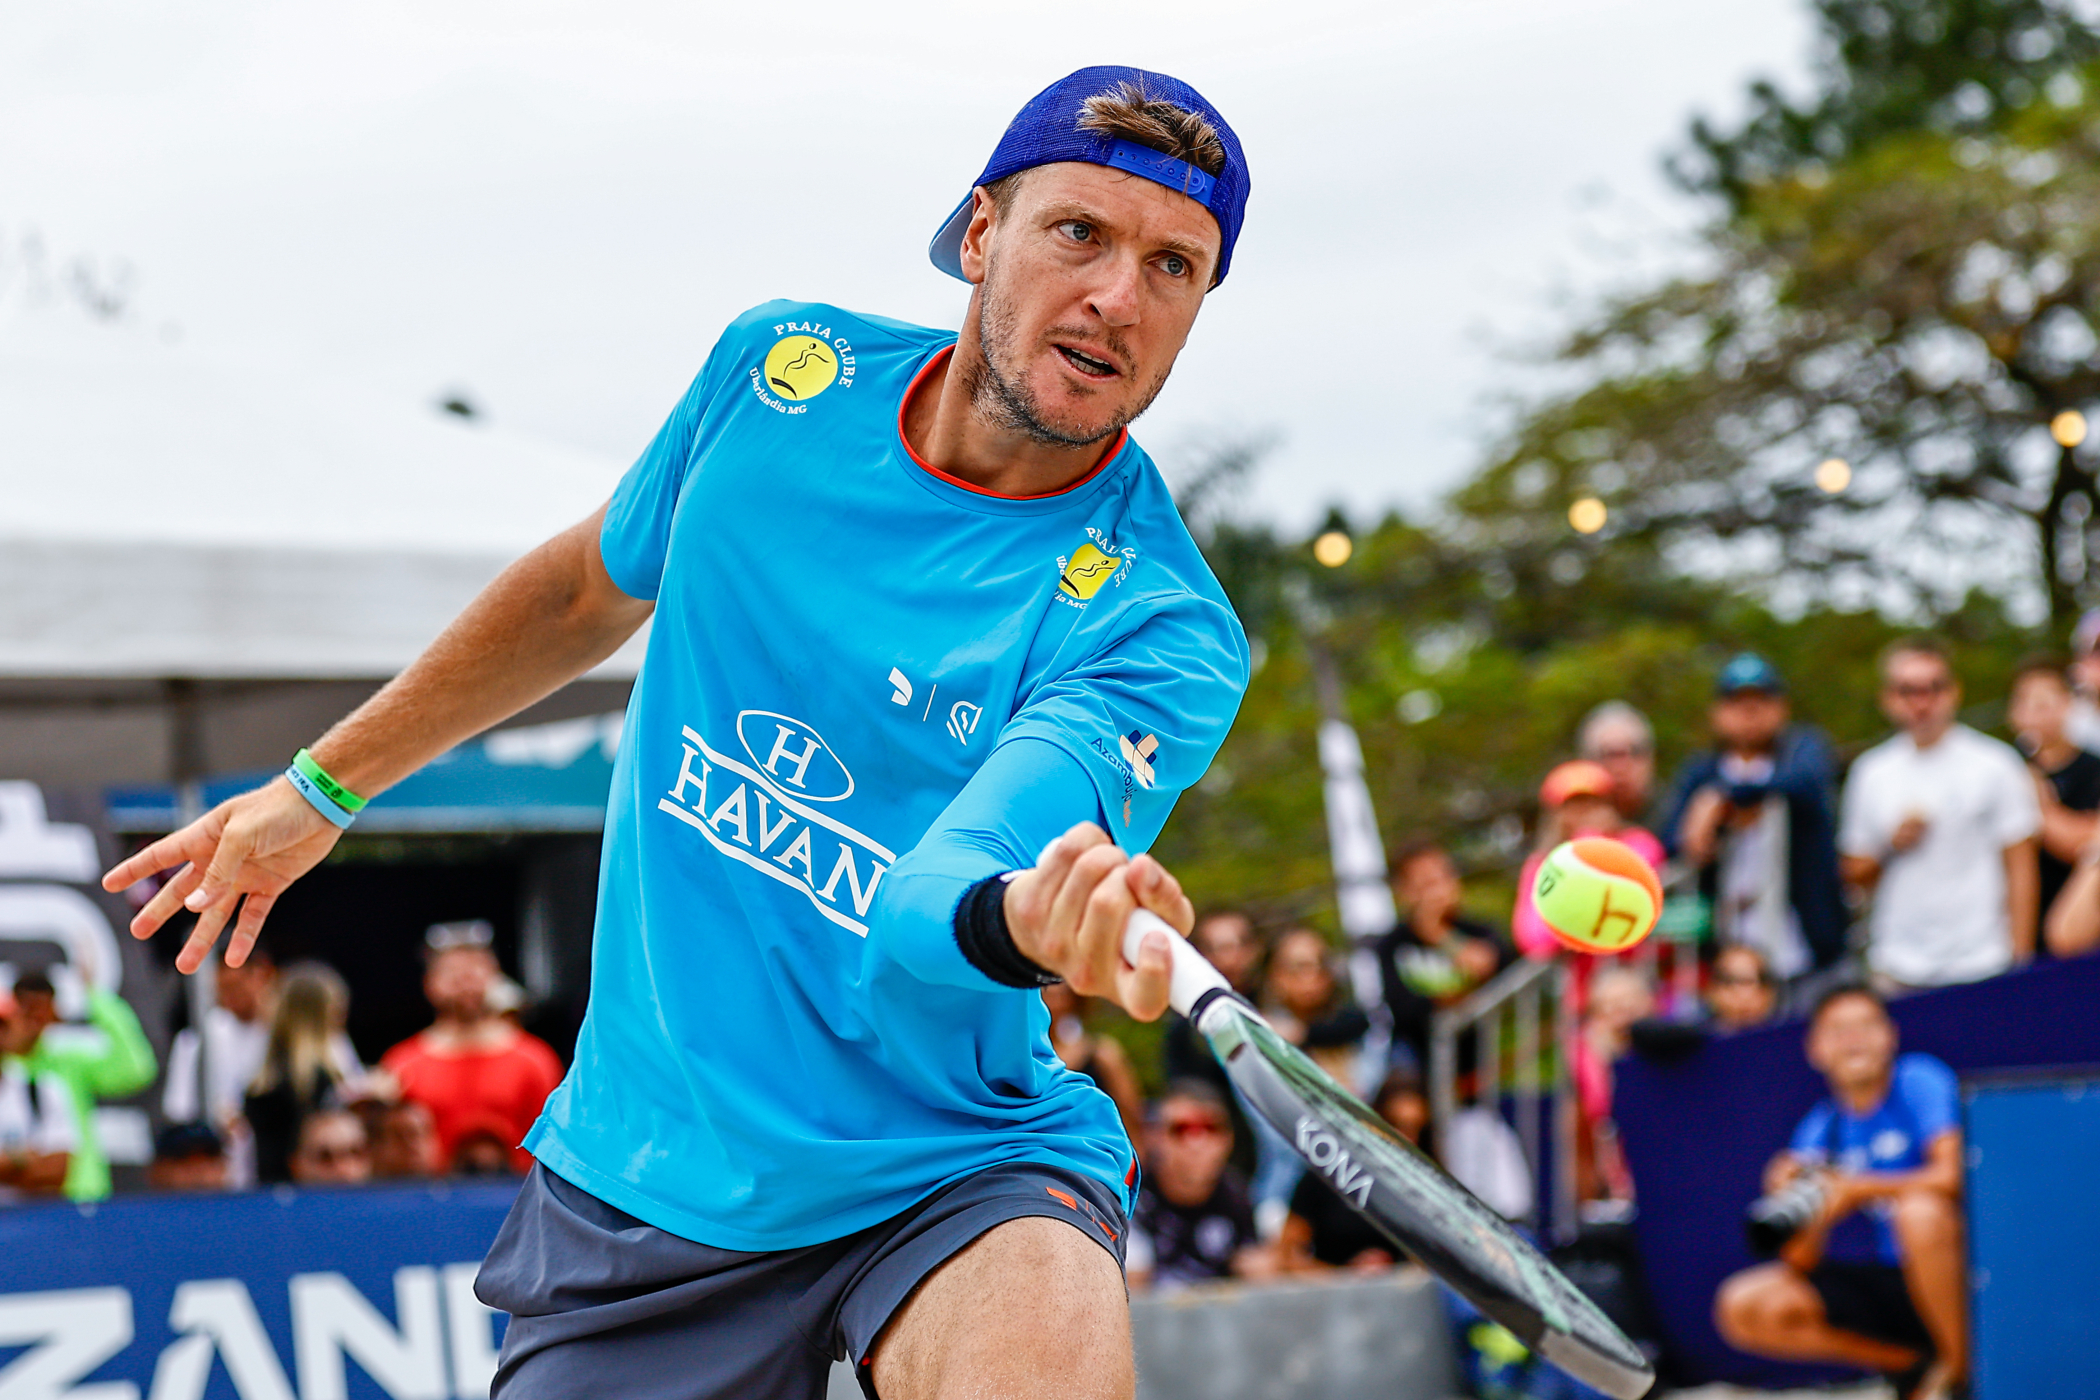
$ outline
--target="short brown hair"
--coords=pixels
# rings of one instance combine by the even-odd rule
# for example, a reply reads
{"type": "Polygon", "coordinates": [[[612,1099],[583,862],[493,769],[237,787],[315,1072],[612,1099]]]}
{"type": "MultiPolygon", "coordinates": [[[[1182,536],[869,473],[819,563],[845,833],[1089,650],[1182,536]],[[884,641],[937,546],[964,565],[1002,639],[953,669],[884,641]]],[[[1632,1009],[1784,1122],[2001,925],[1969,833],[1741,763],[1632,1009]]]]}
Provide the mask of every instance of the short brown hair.
{"type": "Polygon", "coordinates": [[[1900,637],[1883,647],[1877,658],[1877,670],[1883,682],[1887,681],[1889,666],[1898,655],[1919,655],[1937,658],[1952,678],[1955,669],[1951,650],[1941,638],[1930,634],[1918,633],[1900,637]]]}
{"type": "Polygon", "coordinates": [[[2043,652],[2029,654],[2021,658],[2013,670],[2008,689],[2016,689],[2021,682],[2031,676],[2042,675],[2051,678],[2069,690],[2068,661],[2059,654],[2043,652]]]}
{"type": "Polygon", "coordinates": [[[1392,880],[1400,879],[1408,865],[1427,856],[1439,855],[1449,859],[1449,853],[1443,842],[1429,833],[1415,833],[1398,843],[1392,850],[1388,859],[1388,869],[1392,880]]]}
{"type": "MultiPolygon", "coordinates": [[[[1212,123],[1201,114],[1146,95],[1141,84],[1125,81],[1109,92],[1098,93],[1086,100],[1077,126],[1112,139],[1125,139],[1181,160],[1214,177],[1223,173],[1227,157],[1225,145],[1212,123]]],[[[1019,180],[1028,173],[1025,169],[988,184],[985,188],[1000,215],[1007,213],[1019,180]]]]}

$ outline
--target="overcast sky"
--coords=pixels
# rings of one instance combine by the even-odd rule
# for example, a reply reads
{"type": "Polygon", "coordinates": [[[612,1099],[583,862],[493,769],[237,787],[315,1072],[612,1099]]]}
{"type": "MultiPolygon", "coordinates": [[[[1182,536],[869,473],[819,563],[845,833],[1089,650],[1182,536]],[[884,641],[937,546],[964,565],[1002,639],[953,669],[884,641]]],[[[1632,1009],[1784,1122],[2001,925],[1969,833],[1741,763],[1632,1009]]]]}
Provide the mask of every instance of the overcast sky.
{"type": "Polygon", "coordinates": [[[1476,461],[1513,379],[1507,347],[1536,341],[1567,315],[1559,301],[1667,261],[1699,210],[1667,189],[1657,167],[1694,110],[1733,115],[1753,74],[1799,82],[1810,42],[1804,0],[1219,0],[1210,4],[1004,5],[935,0],[750,6],[514,0],[368,0],[352,7],[199,0],[173,7],[99,0],[0,0],[0,255],[34,228],[55,254],[127,258],[138,267],[137,317],[147,330],[179,325],[185,352],[264,363],[416,403],[461,388],[502,424],[627,459],[648,439],[728,318],[755,302],[786,295],[953,326],[966,291],[928,265],[923,248],[1021,101],[1084,63],[1125,62],[1169,71],[1200,88],[1235,124],[1251,161],[1253,196],[1230,280],[1210,298],[1172,382],[1137,431],[1168,467],[1209,435],[1264,431],[1280,436],[1249,505],[1296,530],[1337,502],[1357,513],[1430,504],[1476,461]]]}

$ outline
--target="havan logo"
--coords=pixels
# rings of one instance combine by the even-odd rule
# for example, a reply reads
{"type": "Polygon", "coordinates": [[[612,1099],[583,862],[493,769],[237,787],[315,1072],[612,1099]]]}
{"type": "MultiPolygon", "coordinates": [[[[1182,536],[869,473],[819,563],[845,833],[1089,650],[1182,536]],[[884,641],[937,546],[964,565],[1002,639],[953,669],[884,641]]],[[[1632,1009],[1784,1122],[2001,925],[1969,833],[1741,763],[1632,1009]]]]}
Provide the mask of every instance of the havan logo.
{"type": "Polygon", "coordinates": [[[1352,1163],[1347,1151],[1336,1138],[1310,1117],[1301,1117],[1296,1124],[1296,1141],[1299,1152],[1330,1181],[1338,1194],[1353,1201],[1359,1210],[1367,1208],[1372,1185],[1371,1172],[1352,1163]]]}
{"type": "Polygon", "coordinates": [[[853,776],[813,728],[789,716],[756,710],[739,713],[736,730],[750,763],[715,750],[692,727],[682,727],[682,757],[675,781],[657,808],[698,832],[718,853],[800,892],[824,918],[863,937],[868,933],[865,921],[880,879],[896,858],[887,847],[810,805],[841,801],[854,791],[853,776]]]}

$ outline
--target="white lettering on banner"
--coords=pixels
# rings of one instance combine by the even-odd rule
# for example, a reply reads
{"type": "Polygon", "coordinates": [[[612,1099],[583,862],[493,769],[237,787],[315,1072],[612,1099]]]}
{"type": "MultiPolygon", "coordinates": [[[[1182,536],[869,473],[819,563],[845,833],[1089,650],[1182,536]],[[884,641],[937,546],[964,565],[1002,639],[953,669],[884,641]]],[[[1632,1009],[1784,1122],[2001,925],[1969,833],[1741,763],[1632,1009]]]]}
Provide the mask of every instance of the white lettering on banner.
{"type": "Polygon", "coordinates": [[[348,1400],[345,1357],[354,1358],[389,1395],[399,1400],[447,1400],[448,1393],[436,1272],[427,1266],[409,1266],[395,1272],[396,1311],[401,1325],[397,1331],[342,1274],[330,1272],[294,1275],[289,1287],[301,1400],[348,1400]]]}
{"type": "Polygon", "coordinates": [[[293,1400],[291,1388],[259,1318],[245,1284],[235,1279],[184,1282],[175,1290],[168,1321],[173,1330],[191,1334],[162,1351],[148,1400],[202,1400],[214,1349],[224,1364],[240,1400],[293,1400]]]}
{"type": "MultiPolygon", "coordinates": [[[[397,1328],[340,1273],[295,1274],[287,1285],[300,1400],[347,1400],[347,1360],[356,1362],[392,1400],[487,1400],[498,1357],[492,1320],[499,1316],[472,1293],[478,1263],[403,1267],[394,1273],[397,1328]]],[[[0,1348],[28,1348],[0,1369],[0,1400],[140,1400],[139,1386],[130,1380],[77,1384],[134,1342],[132,1294],[119,1286],[0,1296],[0,1348]]],[[[146,1400],[203,1400],[217,1359],[240,1400],[295,1400],[294,1390],[244,1282],[237,1279],[183,1281],[174,1291],[167,1323],[178,1336],[158,1354],[146,1400]]]]}
{"type": "Polygon", "coordinates": [[[790,751],[790,742],[793,732],[787,725],[776,725],[777,734],[770,754],[764,765],[767,771],[777,777],[781,777],[799,788],[806,787],[805,779],[810,762],[821,746],[821,740],[810,735],[799,754],[790,751]],[[784,759],[795,766],[793,775],[781,775],[778,765],[784,759]]]}
{"type": "MultiPolygon", "coordinates": [[[[792,794],[776,782],[771,763],[760,764],[747,740],[754,767],[712,749],[694,729],[685,726],[680,771],[674,786],[658,803],[659,809],[694,829],[720,853],[799,891],[825,919],[865,937],[865,920],[881,878],[896,858],[880,843],[805,803],[824,799],[811,794],[792,794]],[[819,887],[814,876],[818,849],[836,846],[825,882],[819,887]],[[851,900],[852,914],[839,907],[842,893],[851,900]],[[734,790],[721,791],[733,780],[734,790]]],[[[807,734],[810,743],[796,769],[797,751],[787,751],[784,761],[803,776],[818,751],[830,752],[808,727],[791,720],[792,728],[776,723],[787,716],[766,716],[774,720],[773,758],[779,758],[790,734],[807,734]]],[[[831,755],[849,794],[852,779],[831,755]]],[[[765,712],[746,711],[740,721],[765,712]]]]}
{"type": "Polygon", "coordinates": [[[138,1388],[130,1382],[112,1382],[83,1386],[74,1385],[132,1342],[133,1312],[129,1292],[117,1286],[0,1296],[0,1348],[30,1348],[0,1371],[0,1400],[138,1400],[138,1388]]]}

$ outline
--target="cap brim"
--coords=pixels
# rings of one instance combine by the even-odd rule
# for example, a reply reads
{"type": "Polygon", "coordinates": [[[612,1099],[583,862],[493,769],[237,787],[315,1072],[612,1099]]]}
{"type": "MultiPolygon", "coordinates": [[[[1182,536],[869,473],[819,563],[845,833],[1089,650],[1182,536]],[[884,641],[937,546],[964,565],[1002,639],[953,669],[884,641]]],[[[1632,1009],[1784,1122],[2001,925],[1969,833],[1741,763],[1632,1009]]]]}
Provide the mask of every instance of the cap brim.
{"type": "Polygon", "coordinates": [[[971,219],[974,200],[974,190],[966,194],[931,240],[928,250],[930,259],[938,269],[959,280],[968,281],[960,266],[960,248],[971,219]]]}

